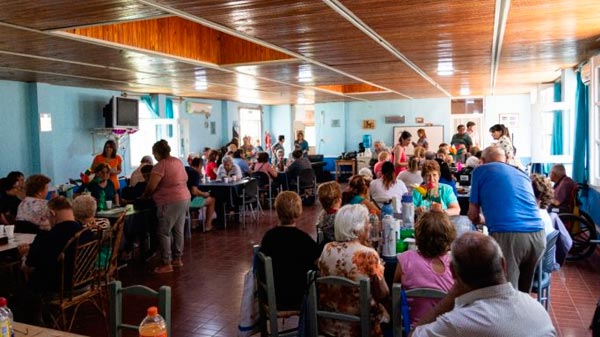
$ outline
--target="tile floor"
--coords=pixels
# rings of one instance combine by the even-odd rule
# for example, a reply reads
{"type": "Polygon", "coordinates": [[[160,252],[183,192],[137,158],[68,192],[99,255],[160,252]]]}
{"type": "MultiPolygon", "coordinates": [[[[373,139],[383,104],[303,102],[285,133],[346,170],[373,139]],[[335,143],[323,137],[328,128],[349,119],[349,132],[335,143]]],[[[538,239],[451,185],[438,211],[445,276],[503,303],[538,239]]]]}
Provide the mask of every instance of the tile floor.
{"type": "MultiPolygon", "coordinates": [[[[270,211],[265,211],[260,220],[260,224],[247,224],[247,228],[243,229],[238,225],[232,225],[226,230],[218,230],[206,233],[194,232],[192,238],[186,240],[184,259],[184,267],[170,274],[157,275],[150,272],[153,263],[130,265],[120,271],[120,278],[125,286],[132,284],[145,284],[155,289],[162,285],[172,286],[173,326],[172,336],[177,337],[223,336],[232,337],[237,336],[237,330],[243,275],[251,267],[252,245],[259,242],[264,232],[276,224],[276,215],[270,211]]],[[[569,262],[553,275],[551,291],[551,305],[550,314],[558,332],[558,336],[567,337],[578,337],[591,336],[588,327],[597,301],[600,297],[600,256],[597,254],[586,260],[575,262],[569,262]]],[[[90,336],[105,336],[99,317],[86,309],[78,319],[73,331],[90,336]]],[[[150,302],[136,298],[125,302],[125,320],[135,324],[141,321],[150,302]]],[[[315,237],[314,223],[321,206],[316,205],[307,207],[297,226],[315,237]]],[[[137,336],[136,332],[123,336],[137,336]]]]}

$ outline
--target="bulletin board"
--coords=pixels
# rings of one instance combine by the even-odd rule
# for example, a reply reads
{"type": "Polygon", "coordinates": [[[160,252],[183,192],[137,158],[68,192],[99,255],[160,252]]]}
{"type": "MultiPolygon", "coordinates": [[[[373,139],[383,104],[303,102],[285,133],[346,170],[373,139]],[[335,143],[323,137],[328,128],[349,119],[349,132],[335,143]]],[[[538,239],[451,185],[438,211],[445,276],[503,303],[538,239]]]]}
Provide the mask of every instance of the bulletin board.
{"type": "MultiPolygon", "coordinates": [[[[436,152],[439,144],[445,142],[444,137],[444,125],[436,125],[432,126],[409,126],[393,127],[393,138],[392,147],[397,144],[401,134],[404,131],[408,131],[412,136],[410,141],[416,143],[418,139],[417,130],[424,129],[426,133],[427,138],[429,145],[429,151],[436,152]]],[[[407,155],[412,155],[414,150],[412,143],[408,146],[406,151],[407,155]]]]}

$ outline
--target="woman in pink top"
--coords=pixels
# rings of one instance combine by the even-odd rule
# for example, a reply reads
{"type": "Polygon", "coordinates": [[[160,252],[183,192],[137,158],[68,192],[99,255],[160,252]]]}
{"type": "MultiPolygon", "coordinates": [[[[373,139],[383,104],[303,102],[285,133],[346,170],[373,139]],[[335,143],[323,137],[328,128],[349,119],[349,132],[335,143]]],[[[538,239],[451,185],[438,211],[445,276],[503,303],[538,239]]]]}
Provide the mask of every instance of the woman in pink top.
{"type": "Polygon", "coordinates": [[[408,164],[406,152],[406,148],[411,144],[411,139],[412,135],[407,131],[403,131],[400,136],[398,140],[398,144],[393,148],[393,160],[395,168],[395,175],[407,169],[408,164]]]}
{"type": "Polygon", "coordinates": [[[157,207],[158,226],[157,233],[162,261],[162,265],[155,268],[154,273],[165,273],[172,272],[174,267],[183,267],[182,257],[184,243],[184,230],[185,218],[189,205],[191,195],[187,187],[187,175],[183,163],[177,158],[170,156],[171,149],[166,140],[160,140],[153,145],[153,155],[158,162],[153,168],[143,197],[152,197],[157,207]],[[171,236],[173,232],[173,240],[171,236]]]}
{"type": "MultiPolygon", "coordinates": [[[[426,288],[438,289],[447,292],[454,284],[450,269],[450,256],[449,252],[451,243],[456,237],[456,231],[448,216],[444,212],[430,211],[421,216],[415,227],[415,237],[418,250],[410,250],[397,255],[398,261],[394,278],[394,283],[401,283],[403,289],[426,288]]],[[[439,299],[411,298],[409,300],[411,327],[414,327],[418,320],[439,302],[439,299]]]]}

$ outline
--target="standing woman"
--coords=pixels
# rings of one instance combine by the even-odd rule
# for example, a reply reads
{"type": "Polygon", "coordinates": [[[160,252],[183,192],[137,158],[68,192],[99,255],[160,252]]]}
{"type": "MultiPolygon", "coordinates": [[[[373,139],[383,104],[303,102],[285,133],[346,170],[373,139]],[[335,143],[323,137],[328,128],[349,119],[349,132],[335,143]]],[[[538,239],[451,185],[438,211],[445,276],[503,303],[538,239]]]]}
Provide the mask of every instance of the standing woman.
{"type": "Polygon", "coordinates": [[[408,163],[407,161],[406,148],[411,142],[412,135],[407,131],[403,131],[400,136],[398,140],[398,144],[393,148],[393,156],[395,171],[395,175],[407,169],[408,163]]]}
{"type": "Polygon", "coordinates": [[[187,187],[187,175],[183,163],[177,158],[170,156],[171,149],[166,140],[160,140],[154,144],[152,148],[154,157],[158,162],[153,168],[143,197],[147,198],[151,196],[156,204],[158,221],[157,235],[159,242],[159,249],[162,260],[162,265],[155,268],[154,273],[168,273],[173,271],[173,267],[182,267],[183,263],[181,258],[184,246],[184,232],[185,218],[189,205],[191,195],[187,187]],[[173,240],[170,234],[173,233],[173,240]]]}
{"type": "Polygon", "coordinates": [[[297,138],[294,143],[296,149],[300,149],[305,157],[308,154],[309,146],[308,142],[304,139],[304,133],[300,130],[297,134],[297,138]]]}
{"type": "Polygon", "coordinates": [[[416,148],[417,147],[421,147],[425,149],[426,150],[428,150],[428,142],[425,129],[421,128],[417,130],[417,136],[419,137],[416,143],[412,141],[412,145],[416,148]]]}
{"type": "Polygon", "coordinates": [[[103,163],[109,166],[110,172],[110,178],[116,191],[119,191],[120,187],[118,176],[122,171],[122,159],[117,153],[117,148],[116,143],[112,140],[106,140],[102,153],[95,156],[92,163],[91,167],[91,171],[95,171],[97,165],[103,163]]]}
{"type": "Polygon", "coordinates": [[[489,130],[493,138],[497,143],[504,151],[506,155],[507,161],[510,164],[514,164],[514,150],[508,129],[502,124],[497,124],[492,126],[489,130]]]}

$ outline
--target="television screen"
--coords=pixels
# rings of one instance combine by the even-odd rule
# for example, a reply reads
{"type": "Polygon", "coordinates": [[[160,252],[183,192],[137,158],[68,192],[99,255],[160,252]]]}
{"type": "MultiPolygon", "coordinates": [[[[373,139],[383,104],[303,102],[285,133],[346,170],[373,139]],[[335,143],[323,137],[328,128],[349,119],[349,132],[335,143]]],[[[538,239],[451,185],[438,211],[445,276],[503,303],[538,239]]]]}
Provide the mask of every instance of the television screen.
{"type": "Polygon", "coordinates": [[[113,106],[113,114],[114,124],[113,122],[115,128],[122,127],[130,128],[131,127],[138,127],[138,107],[139,101],[135,99],[120,97],[113,97],[116,101],[113,106]]]}

